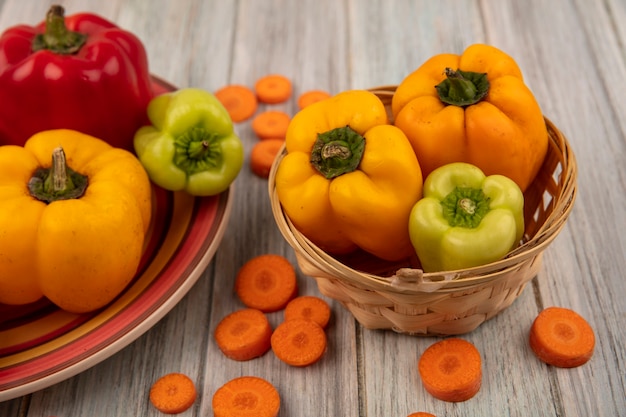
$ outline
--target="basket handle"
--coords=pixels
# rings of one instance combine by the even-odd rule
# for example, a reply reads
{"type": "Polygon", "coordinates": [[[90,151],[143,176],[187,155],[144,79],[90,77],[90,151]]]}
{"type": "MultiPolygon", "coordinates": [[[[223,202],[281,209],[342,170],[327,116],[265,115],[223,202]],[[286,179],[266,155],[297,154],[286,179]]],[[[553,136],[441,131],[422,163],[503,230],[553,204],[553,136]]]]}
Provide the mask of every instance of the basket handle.
{"type": "Polygon", "coordinates": [[[434,292],[445,286],[446,284],[455,279],[456,274],[444,274],[433,276],[434,280],[425,276],[421,269],[405,268],[399,268],[394,275],[390,277],[390,283],[393,287],[410,290],[417,290],[423,292],[434,292]]]}

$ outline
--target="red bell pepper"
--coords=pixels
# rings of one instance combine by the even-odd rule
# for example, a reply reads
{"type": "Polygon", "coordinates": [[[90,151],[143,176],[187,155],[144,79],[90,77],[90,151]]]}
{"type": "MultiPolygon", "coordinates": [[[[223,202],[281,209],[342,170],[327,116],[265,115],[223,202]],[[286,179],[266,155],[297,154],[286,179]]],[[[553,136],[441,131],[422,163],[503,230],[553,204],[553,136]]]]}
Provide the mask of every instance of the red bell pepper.
{"type": "Polygon", "coordinates": [[[116,147],[133,151],[133,135],[138,128],[149,123],[146,112],[148,103],[154,95],[149,74],[147,55],[141,41],[133,34],[120,28],[100,16],[88,13],[81,13],[65,17],[62,6],[51,6],[44,22],[36,26],[18,25],[7,29],[0,37],[0,145],[9,144],[23,145],[28,138],[39,131],[60,128],[74,129],[102,139],[116,147]]]}

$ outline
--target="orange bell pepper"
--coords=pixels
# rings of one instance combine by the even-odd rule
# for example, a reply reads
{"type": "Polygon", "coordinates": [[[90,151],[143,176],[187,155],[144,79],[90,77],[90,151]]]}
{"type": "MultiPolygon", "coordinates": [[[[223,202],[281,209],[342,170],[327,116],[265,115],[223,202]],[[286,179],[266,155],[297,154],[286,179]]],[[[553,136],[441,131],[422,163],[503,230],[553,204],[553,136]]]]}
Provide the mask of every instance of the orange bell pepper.
{"type": "Polygon", "coordinates": [[[438,167],[454,162],[466,162],[477,166],[487,175],[501,174],[514,180],[523,191],[530,185],[540,168],[547,152],[548,135],[542,112],[530,89],[525,85],[520,68],[512,58],[497,48],[481,44],[473,44],[460,55],[450,54],[440,54],[431,58],[403,80],[396,90],[392,102],[392,110],[395,125],[405,132],[413,147],[421,166],[424,177],[438,167]]]}

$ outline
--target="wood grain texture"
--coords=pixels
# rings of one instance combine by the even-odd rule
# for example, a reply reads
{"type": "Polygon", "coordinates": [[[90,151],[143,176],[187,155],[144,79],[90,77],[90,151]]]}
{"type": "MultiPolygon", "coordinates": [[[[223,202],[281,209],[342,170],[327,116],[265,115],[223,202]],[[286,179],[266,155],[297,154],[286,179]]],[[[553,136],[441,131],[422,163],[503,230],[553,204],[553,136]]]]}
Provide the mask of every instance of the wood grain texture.
{"type": "MultiPolygon", "coordinates": [[[[234,0],[135,0],[71,0],[61,2],[68,13],[93,11],[136,33],[146,46],[152,71],[179,87],[198,87],[213,91],[231,82],[251,86],[260,76],[278,72],[292,78],[295,96],[308,89],[323,89],[333,93],[348,89],[398,83],[430,56],[442,52],[460,53],[471,43],[488,42],[515,57],[546,116],[560,128],[574,149],[578,165],[578,196],[566,227],[545,252],[542,270],[510,308],[463,337],[477,345],[483,359],[483,387],[476,397],[464,403],[447,403],[434,399],[422,387],[417,370],[418,355],[439,338],[423,338],[361,328],[339,303],[329,299],[333,313],[328,329],[329,347],[321,362],[301,370],[281,363],[271,352],[253,361],[235,362],[222,356],[211,335],[219,319],[243,306],[232,290],[238,268],[249,258],[264,253],[279,253],[295,263],[295,257],[273,222],[266,181],[253,175],[246,164],[234,186],[235,197],[228,228],[215,258],[189,294],[153,328],[117,354],[77,376],[26,397],[0,403],[0,417],[81,416],[160,416],[148,401],[149,386],[167,372],[185,372],[198,384],[199,401],[180,416],[211,416],[211,398],[216,389],[232,377],[258,375],[276,384],[282,400],[281,416],[404,416],[416,411],[427,411],[439,416],[626,416],[626,279],[626,99],[626,4],[621,0],[524,0],[340,0],[234,0]],[[584,367],[557,370],[538,361],[527,344],[528,330],[539,310],[552,304],[572,308],[589,320],[597,335],[595,356],[584,367]]],[[[0,0],[0,31],[19,22],[33,24],[41,20],[51,1],[0,0]]],[[[248,121],[235,126],[248,154],[257,140],[248,121]]],[[[319,295],[315,281],[298,271],[299,293],[319,295]]],[[[297,109],[295,100],[258,109],[279,109],[294,115],[297,109]]],[[[274,327],[282,320],[282,312],[268,315],[274,327]]]]}

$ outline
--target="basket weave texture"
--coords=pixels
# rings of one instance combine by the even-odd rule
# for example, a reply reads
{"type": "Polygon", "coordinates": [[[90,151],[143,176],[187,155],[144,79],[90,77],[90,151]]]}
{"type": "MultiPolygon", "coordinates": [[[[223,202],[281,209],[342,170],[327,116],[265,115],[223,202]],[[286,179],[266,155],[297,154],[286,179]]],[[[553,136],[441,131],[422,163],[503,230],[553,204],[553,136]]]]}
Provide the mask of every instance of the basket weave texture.
{"type": "MultiPolygon", "coordinates": [[[[274,218],[281,233],[294,250],[299,267],[304,274],[315,279],[321,293],[340,302],[367,329],[390,329],[400,333],[429,336],[440,335],[456,335],[468,333],[506,308],[521,294],[526,285],[540,271],[543,252],[562,229],[571,210],[576,196],[576,161],[567,141],[561,133],[549,120],[545,119],[549,137],[548,152],[538,175],[525,193],[525,231],[522,244],[500,261],[469,269],[424,274],[414,259],[392,264],[372,257],[364,252],[341,258],[326,253],[301,234],[284,214],[275,189],[275,172],[284,154],[284,149],[275,160],[269,176],[269,193],[274,218]]],[[[395,85],[370,89],[383,101],[389,112],[395,85]]]]}

